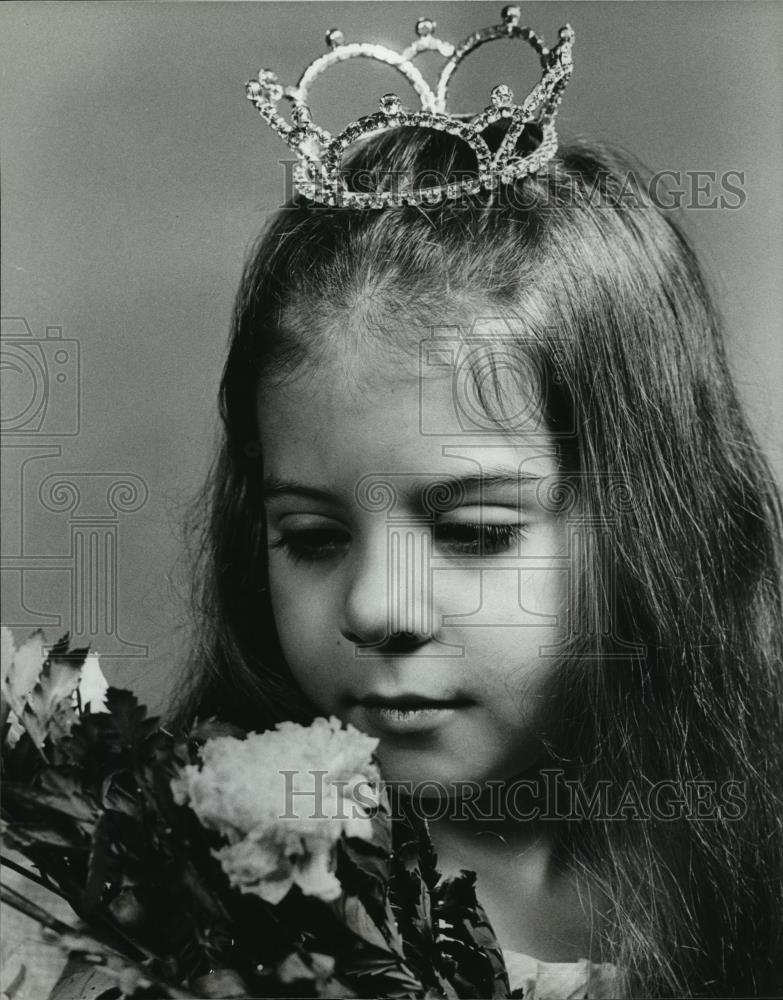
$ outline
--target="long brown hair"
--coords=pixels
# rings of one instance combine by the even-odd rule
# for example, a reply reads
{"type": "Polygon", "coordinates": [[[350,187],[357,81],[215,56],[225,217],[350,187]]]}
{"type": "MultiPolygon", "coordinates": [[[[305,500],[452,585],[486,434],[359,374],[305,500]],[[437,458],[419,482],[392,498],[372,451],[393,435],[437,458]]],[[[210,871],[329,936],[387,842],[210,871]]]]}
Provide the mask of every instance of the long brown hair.
{"type": "MultiPolygon", "coordinates": [[[[741,789],[745,816],[702,821],[688,813],[672,821],[592,818],[569,828],[570,862],[603,889],[611,903],[606,944],[610,958],[630,973],[628,995],[660,997],[766,995],[782,992],[783,809],[780,503],[772,475],[743,414],[726,363],[720,324],[694,253],[677,220],[652,201],[640,166],[614,150],[583,143],[567,147],[539,174],[457,205],[360,211],[319,209],[295,198],[273,218],[249,258],[236,301],[231,341],[220,389],[221,443],[208,480],[194,505],[189,527],[194,553],[194,637],[173,716],[181,722],[212,713],[252,730],[286,719],[306,721],[316,713],[293,682],[280,651],[267,594],[265,532],[259,486],[262,455],[256,427],[255,396],[261,376],[314,362],[329,343],[306,343],[281,321],[293,302],[334,309],[383,275],[382,295],[391,309],[414,300],[443,302],[450,289],[470,289],[515,308],[538,346],[545,418],[563,442],[583,517],[612,525],[611,548],[584,570],[574,614],[576,639],[559,668],[559,729],[550,739],[568,774],[588,789],[607,779],[617,788],[707,780],[741,789]],[[611,483],[632,485],[632,501],[618,507],[611,483]],[[609,629],[594,627],[611,612],[609,629]]],[[[364,171],[464,173],[463,151],[452,137],[400,129],[367,142],[351,162],[364,171]]]]}

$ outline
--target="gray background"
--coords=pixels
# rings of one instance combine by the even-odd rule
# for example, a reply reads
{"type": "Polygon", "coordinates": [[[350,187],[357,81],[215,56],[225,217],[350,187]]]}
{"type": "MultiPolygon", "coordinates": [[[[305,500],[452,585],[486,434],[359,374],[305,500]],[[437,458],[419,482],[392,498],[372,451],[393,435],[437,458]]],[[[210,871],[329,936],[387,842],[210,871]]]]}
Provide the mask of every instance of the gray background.
{"type": "MultiPolygon", "coordinates": [[[[216,396],[234,290],[249,243],[284,194],[281,160],[287,150],[244,100],[244,82],[264,65],[292,84],[305,64],[324,50],[323,30],[340,26],[349,40],[376,40],[401,48],[411,40],[416,17],[429,13],[437,19],[439,36],[455,41],[499,19],[500,3],[6,3],[2,5],[3,314],[10,340],[42,340],[52,325],[79,346],[80,369],[46,391],[60,394],[41,429],[11,427],[3,452],[3,615],[19,640],[40,622],[51,640],[67,629],[81,596],[73,593],[74,532],[108,517],[116,549],[116,570],[109,570],[118,613],[110,635],[79,635],[100,651],[111,682],[131,686],[156,706],[164,699],[184,638],[179,528],[183,505],[200,483],[211,455],[216,424],[216,396]],[[62,509],[42,501],[42,481],[54,473],[78,477],[80,491],[133,476],[149,490],[118,513],[114,507],[62,509]],[[57,426],[76,431],[57,438],[57,426]]],[[[585,3],[523,4],[523,19],[551,41],[566,20],[576,29],[575,71],[560,114],[560,132],[620,142],[655,169],[745,171],[747,200],[742,209],[688,209],[685,222],[712,277],[727,323],[732,365],[759,435],[779,473],[783,466],[781,293],[783,129],[783,72],[780,59],[783,7],[776,3],[585,3]]],[[[520,97],[537,75],[527,49],[503,44],[480,52],[454,85],[455,110],[480,110],[495,82],[509,82],[520,97]]],[[[365,66],[338,69],[313,104],[316,120],[332,128],[375,109],[379,95],[402,88],[392,70],[375,74],[365,66]]],[[[30,376],[12,363],[3,369],[5,423],[23,409],[30,376]]]]}

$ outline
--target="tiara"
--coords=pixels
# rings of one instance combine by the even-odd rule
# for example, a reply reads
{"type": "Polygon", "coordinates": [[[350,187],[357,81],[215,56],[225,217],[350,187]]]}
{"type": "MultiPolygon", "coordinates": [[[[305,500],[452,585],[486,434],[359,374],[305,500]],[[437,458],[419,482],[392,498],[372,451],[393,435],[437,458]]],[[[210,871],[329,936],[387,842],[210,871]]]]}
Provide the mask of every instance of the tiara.
{"type": "Polygon", "coordinates": [[[335,28],[326,33],[327,52],[309,64],[295,86],[282,87],[275,73],[265,69],[246,85],[247,96],[262,117],[298,156],[292,175],[297,191],[311,201],[330,206],[354,208],[383,208],[387,206],[434,204],[495,187],[540,170],[555,154],[558,142],[554,119],[573,68],[572,55],[574,32],[568,24],[559,30],[559,42],[550,50],[532,28],[520,26],[520,7],[507,5],[501,13],[502,23],[476,32],[455,46],[436,37],[434,20],[421,17],[416,24],[416,40],[401,52],[380,45],[361,42],[345,43],[343,33],[335,28]],[[413,188],[406,177],[398,177],[393,188],[371,192],[349,190],[341,173],[343,154],[361,136],[403,126],[442,131],[462,139],[476,154],[477,175],[464,180],[413,188]],[[395,67],[409,82],[420,99],[421,109],[407,110],[396,93],[382,96],[378,112],[358,118],[334,136],[313,122],[307,100],[314,81],[332,65],[361,56],[395,67]],[[491,90],[490,104],[472,118],[447,113],[448,86],[458,65],[479,46],[501,39],[523,40],[538,54],[543,72],[540,80],[521,104],[514,103],[512,88],[502,83],[491,90]],[[412,60],[424,51],[435,51],[446,59],[434,92],[412,60]],[[516,147],[526,125],[539,126],[542,138],[534,150],[522,156],[516,147]],[[497,151],[491,152],[483,133],[490,126],[504,118],[510,121],[497,151]],[[292,104],[291,123],[280,114],[277,106],[283,98],[292,104]]]}

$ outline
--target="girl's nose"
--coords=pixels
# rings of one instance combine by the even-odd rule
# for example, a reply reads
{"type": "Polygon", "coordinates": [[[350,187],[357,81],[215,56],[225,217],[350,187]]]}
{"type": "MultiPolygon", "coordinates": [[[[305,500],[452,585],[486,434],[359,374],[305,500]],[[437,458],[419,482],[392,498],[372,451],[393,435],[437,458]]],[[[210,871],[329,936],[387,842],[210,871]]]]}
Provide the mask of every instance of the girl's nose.
{"type": "Polygon", "coordinates": [[[431,573],[431,536],[429,528],[423,525],[387,525],[357,550],[355,558],[346,564],[347,577],[342,605],[340,629],[344,636],[356,645],[378,645],[395,640],[408,646],[421,645],[433,636],[433,619],[431,573]]]}

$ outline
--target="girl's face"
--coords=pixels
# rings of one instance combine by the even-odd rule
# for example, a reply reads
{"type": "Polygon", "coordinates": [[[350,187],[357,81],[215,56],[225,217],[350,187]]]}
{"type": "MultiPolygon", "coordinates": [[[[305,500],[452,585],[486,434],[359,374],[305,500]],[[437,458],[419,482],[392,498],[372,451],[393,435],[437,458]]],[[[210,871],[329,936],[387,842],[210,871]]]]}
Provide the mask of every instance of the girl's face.
{"type": "Polygon", "coordinates": [[[557,644],[565,634],[567,547],[563,519],[540,502],[541,479],[557,474],[556,448],[530,416],[512,433],[461,426],[451,369],[439,377],[402,376],[392,360],[366,357],[366,350],[354,369],[333,365],[258,392],[258,420],[264,467],[271,603],[283,653],[297,683],[323,714],[333,714],[380,739],[377,751],[386,780],[451,782],[507,778],[534,765],[542,752],[537,736],[543,735],[545,694],[557,662],[557,644]],[[379,373],[376,388],[366,388],[366,372],[379,373]]]}

